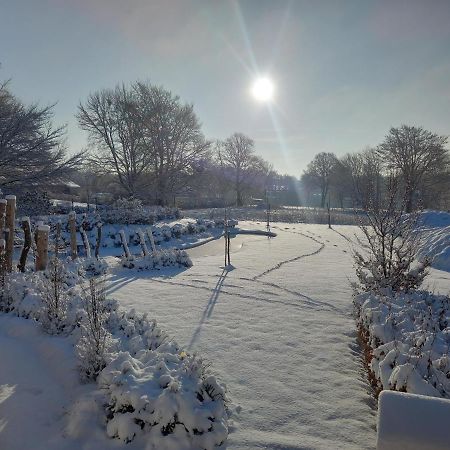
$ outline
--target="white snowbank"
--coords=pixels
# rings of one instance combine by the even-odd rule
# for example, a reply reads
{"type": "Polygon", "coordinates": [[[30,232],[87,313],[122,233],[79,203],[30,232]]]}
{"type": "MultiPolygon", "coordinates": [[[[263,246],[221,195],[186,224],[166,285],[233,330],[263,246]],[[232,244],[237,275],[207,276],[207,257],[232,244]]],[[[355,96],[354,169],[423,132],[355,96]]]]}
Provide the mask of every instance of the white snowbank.
{"type": "Polygon", "coordinates": [[[431,259],[431,266],[437,269],[450,272],[450,213],[439,211],[426,211],[421,215],[419,223],[422,231],[422,240],[420,254],[421,258],[427,257],[431,259]]]}
{"type": "Polygon", "coordinates": [[[413,450],[445,450],[450,448],[450,400],[434,398],[418,395],[389,391],[382,391],[379,397],[377,450],[398,450],[402,449],[413,450]]]}

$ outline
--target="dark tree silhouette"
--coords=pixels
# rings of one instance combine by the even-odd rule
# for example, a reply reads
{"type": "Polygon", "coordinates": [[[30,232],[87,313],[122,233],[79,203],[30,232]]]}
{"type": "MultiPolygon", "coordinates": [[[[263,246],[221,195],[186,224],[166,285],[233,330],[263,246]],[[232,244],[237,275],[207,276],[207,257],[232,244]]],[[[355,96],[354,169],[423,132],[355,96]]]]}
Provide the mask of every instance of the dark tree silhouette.
{"type": "Polygon", "coordinates": [[[425,130],[421,127],[403,125],[399,128],[391,128],[383,143],[378,148],[378,153],[385,163],[387,168],[396,172],[400,175],[403,181],[404,185],[406,200],[406,212],[412,212],[414,201],[414,195],[419,194],[418,190],[421,185],[427,176],[431,175],[435,172],[441,172],[443,167],[448,167],[449,163],[449,153],[445,146],[447,142],[447,137],[438,135],[429,131],[425,130]]]}
{"type": "Polygon", "coordinates": [[[332,153],[323,152],[316,155],[312,161],[308,165],[302,177],[302,181],[306,184],[308,183],[320,189],[321,193],[321,207],[325,207],[326,198],[328,194],[333,173],[338,163],[337,157],[332,153]]]}
{"type": "Polygon", "coordinates": [[[84,153],[80,152],[68,158],[64,144],[65,126],[53,127],[52,122],[54,105],[41,107],[37,104],[25,105],[12,94],[5,83],[0,86],[0,186],[28,187],[32,185],[64,181],[83,161],[84,153]]]}

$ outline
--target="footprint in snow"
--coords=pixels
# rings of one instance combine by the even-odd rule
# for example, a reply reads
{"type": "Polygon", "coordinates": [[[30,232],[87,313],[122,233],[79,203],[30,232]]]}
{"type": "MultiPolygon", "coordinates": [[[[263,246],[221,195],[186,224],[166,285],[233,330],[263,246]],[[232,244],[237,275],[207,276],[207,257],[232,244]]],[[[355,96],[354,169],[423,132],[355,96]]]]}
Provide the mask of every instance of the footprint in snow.
{"type": "Polygon", "coordinates": [[[24,388],[24,391],[33,395],[37,396],[42,394],[43,392],[43,390],[39,388],[35,388],[32,387],[28,388],[24,388]]]}

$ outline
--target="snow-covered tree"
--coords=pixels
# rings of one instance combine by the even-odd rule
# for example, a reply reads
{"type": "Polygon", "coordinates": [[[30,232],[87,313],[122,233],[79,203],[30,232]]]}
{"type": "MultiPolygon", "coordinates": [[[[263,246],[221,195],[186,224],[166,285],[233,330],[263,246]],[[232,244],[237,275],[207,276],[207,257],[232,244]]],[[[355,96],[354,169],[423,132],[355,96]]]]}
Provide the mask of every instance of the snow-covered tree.
{"type": "Polygon", "coordinates": [[[414,265],[420,246],[420,236],[416,227],[418,214],[406,214],[407,196],[399,194],[400,190],[398,180],[395,176],[389,179],[385,203],[380,207],[369,206],[366,210],[366,217],[369,224],[361,224],[361,229],[365,238],[361,241],[362,251],[355,251],[354,256],[356,271],[359,283],[358,288],[367,291],[377,291],[384,288],[389,288],[395,291],[409,292],[419,287],[428,273],[429,262],[426,258],[414,265]]]}

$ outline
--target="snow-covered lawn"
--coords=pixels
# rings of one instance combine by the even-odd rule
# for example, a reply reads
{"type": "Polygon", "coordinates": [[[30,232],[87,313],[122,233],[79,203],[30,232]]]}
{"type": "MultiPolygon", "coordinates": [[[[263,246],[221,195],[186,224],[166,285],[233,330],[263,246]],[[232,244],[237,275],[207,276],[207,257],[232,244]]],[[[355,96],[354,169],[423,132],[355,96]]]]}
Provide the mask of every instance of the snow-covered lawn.
{"type": "MultiPolygon", "coordinates": [[[[349,241],[357,229],[350,226],[336,226],[331,231],[325,225],[275,224],[272,229],[279,235],[272,239],[261,236],[241,235],[231,240],[231,270],[223,268],[223,239],[217,240],[188,251],[195,265],[190,268],[165,269],[159,272],[143,272],[122,268],[115,257],[108,258],[112,268],[107,287],[108,297],[117,299],[124,308],[145,312],[190,352],[198,351],[211,365],[211,372],[227,387],[233,413],[229,422],[229,437],[225,448],[234,449],[362,449],[375,447],[375,411],[356,339],[355,323],[352,314],[352,293],[349,283],[354,273],[349,241]]],[[[91,420],[98,415],[87,398],[95,388],[78,384],[75,357],[67,354],[70,347],[66,339],[46,336],[27,320],[0,316],[0,448],[11,450],[28,449],[87,449],[136,448],[137,443],[126,444],[107,438],[102,425],[91,420]]],[[[433,269],[428,284],[444,295],[450,291],[450,273],[433,269]]],[[[265,229],[265,223],[240,223],[240,227],[265,229]]]]}
{"type": "MultiPolygon", "coordinates": [[[[174,335],[181,345],[200,353],[211,362],[214,373],[227,385],[235,410],[227,448],[266,448],[277,449],[324,448],[360,449],[375,447],[375,415],[356,341],[354,319],[352,315],[352,294],[348,279],[353,277],[352,259],[348,241],[342,235],[352,237],[357,228],[341,226],[331,230],[321,225],[294,225],[278,224],[272,228],[279,235],[273,239],[256,236],[239,236],[232,241],[232,270],[223,270],[223,241],[216,241],[191,251],[194,267],[177,273],[156,275],[134,274],[134,280],[122,270],[117,270],[111,278],[109,294],[127,307],[147,312],[174,335]]],[[[249,227],[258,227],[254,222],[249,227]]]]}

